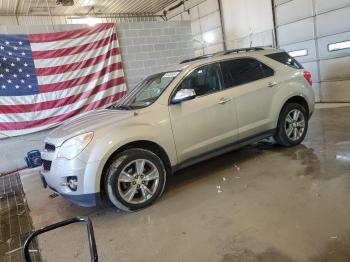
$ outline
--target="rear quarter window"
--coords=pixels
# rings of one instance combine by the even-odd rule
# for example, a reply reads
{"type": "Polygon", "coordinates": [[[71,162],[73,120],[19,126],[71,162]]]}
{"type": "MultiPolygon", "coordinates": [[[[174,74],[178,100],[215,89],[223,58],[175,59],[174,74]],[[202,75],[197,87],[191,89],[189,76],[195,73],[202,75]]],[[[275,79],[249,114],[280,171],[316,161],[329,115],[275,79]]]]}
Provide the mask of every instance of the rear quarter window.
{"type": "Polygon", "coordinates": [[[261,62],[255,59],[251,58],[241,58],[239,59],[227,60],[220,63],[221,65],[221,69],[225,85],[226,88],[230,88],[236,86],[245,84],[265,78],[269,77],[274,75],[274,71],[269,67],[261,62]]]}
{"type": "Polygon", "coordinates": [[[285,52],[278,52],[280,53],[275,53],[267,55],[265,56],[276,61],[283,64],[296,69],[303,69],[303,66],[296,60],[287,53],[285,52]]]}

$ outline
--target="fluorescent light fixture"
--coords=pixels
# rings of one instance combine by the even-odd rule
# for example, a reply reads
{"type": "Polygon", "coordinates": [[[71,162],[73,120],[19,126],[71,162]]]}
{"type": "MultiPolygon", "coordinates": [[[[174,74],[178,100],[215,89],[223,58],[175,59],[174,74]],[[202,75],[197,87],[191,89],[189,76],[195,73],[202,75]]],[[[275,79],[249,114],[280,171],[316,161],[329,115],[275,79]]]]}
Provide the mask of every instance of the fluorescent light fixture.
{"type": "Polygon", "coordinates": [[[331,44],[328,45],[328,49],[330,52],[335,51],[346,49],[349,49],[350,47],[350,41],[342,41],[344,42],[340,42],[331,44]]]}
{"type": "Polygon", "coordinates": [[[89,17],[85,18],[80,18],[80,21],[79,22],[83,24],[87,24],[89,26],[93,26],[99,23],[101,23],[101,19],[93,17],[89,17]]]}
{"type": "Polygon", "coordinates": [[[289,55],[293,57],[298,57],[307,56],[308,54],[308,50],[306,49],[303,49],[299,50],[291,51],[290,50],[289,55]]]}

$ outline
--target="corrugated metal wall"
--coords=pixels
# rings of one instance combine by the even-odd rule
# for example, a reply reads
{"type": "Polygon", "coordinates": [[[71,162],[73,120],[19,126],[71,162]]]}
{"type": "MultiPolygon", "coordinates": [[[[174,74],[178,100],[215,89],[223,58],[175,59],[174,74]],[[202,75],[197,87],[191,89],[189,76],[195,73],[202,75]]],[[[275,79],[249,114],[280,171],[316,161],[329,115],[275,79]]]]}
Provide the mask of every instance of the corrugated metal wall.
{"type": "Polygon", "coordinates": [[[205,54],[218,52],[224,50],[223,43],[223,39],[218,0],[191,0],[186,2],[184,7],[176,9],[171,13],[166,16],[171,20],[187,20],[191,21],[191,25],[193,37],[193,43],[195,50],[197,56],[205,54]]]}
{"type": "Polygon", "coordinates": [[[312,72],[315,90],[317,95],[317,100],[323,102],[350,102],[350,43],[348,43],[348,48],[332,51],[333,44],[342,43],[346,48],[346,42],[350,40],[350,0],[275,0],[274,4],[276,19],[278,43],[280,47],[290,51],[298,51],[300,56],[296,57],[305,67],[312,72]]]}

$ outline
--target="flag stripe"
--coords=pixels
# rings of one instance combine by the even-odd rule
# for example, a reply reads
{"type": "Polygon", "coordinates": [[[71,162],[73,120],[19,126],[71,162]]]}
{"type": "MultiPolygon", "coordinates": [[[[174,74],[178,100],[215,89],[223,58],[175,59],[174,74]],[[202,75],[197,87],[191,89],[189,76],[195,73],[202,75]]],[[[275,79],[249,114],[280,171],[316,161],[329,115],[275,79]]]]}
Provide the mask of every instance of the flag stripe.
{"type": "Polygon", "coordinates": [[[106,52],[112,48],[113,47],[118,46],[118,40],[114,41],[109,45],[104,46],[97,49],[88,51],[73,55],[55,58],[45,59],[38,59],[34,60],[35,66],[35,68],[44,68],[48,66],[48,65],[53,66],[59,66],[69,64],[76,62],[80,62],[86,60],[86,58],[90,58],[106,52]]]}
{"type": "Polygon", "coordinates": [[[101,71],[104,68],[112,64],[119,62],[121,62],[121,56],[119,55],[117,56],[112,56],[108,59],[100,62],[100,63],[81,69],[65,73],[58,74],[54,75],[42,76],[38,76],[37,79],[39,85],[52,84],[63,82],[62,81],[63,78],[65,81],[73,80],[79,78],[81,78],[90,74],[101,71]]]}
{"type": "Polygon", "coordinates": [[[108,28],[110,29],[105,30],[89,35],[84,36],[77,38],[50,42],[38,43],[30,43],[32,51],[53,50],[58,49],[62,49],[60,48],[65,47],[67,48],[85,44],[102,39],[113,34],[114,32],[113,28],[108,28]]]}
{"type": "Polygon", "coordinates": [[[91,28],[87,28],[72,30],[73,31],[61,32],[50,33],[38,34],[30,34],[29,37],[29,41],[32,43],[42,43],[56,41],[62,40],[73,39],[93,34],[110,28],[113,28],[114,24],[112,23],[108,23],[104,24],[101,24],[91,28]]]}
{"type": "Polygon", "coordinates": [[[25,121],[32,118],[36,120],[43,119],[51,116],[58,115],[81,108],[83,106],[99,100],[103,98],[123,91],[122,86],[114,86],[110,88],[86,98],[79,100],[74,103],[53,108],[40,111],[29,112],[21,113],[12,113],[6,114],[6,118],[4,118],[0,114],[0,122],[15,122],[11,120],[14,120],[17,122],[25,121]]]}
{"type": "Polygon", "coordinates": [[[74,63],[51,67],[41,68],[37,68],[36,71],[37,76],[44,76],[53,75],[57,74],[64,73],[81,69],[94,65],[104,60],[108,60],[111,56],[115,56],[120,54],[120,49],[118,48],[113,48],[106,53],[89,59],[74,63]]]}
{"type": "Polygon", "coordinates": [[[35,59],[41,59],[54,58],[77,54],[86,51],[94,50],[102,46],[105,46],[117,39],[116,33],[111,35],[100,40],[96,41],[86,44],[73,47],[59,49],[55,50],[35,51],[32,52],[32,57],[35,59]]]}
{"type": "Polygon", "coordinates": [[[80,114],[84,112],[93,110],[118,100],[125,95],[125,92],[122,92],[106,97],[102,99],[86,105],[80,108],[61,115],[57,115],[49,117],[42,119],[28,121],[12,122],[0,122],[0,130],[11,130],[31,128],[50,124],[63,121],[78,114],[80,114]]]}
{"type": "Polygon", "coordinates": [[[110,88],[123,84],[125,81],[124,77],[118,77],[120,78],[113,79],[107,82],[101,84],[92,89],[82,93],[59,99],[37,103],[21,105],[0,105],[0,114],[26,113],[30,112],[34,112],[44,110],[60,107],[72,104],[82,99],[88,98],[88,97],[98,93],[99,92],[107,90],[110,88]]]}
{"type": "Polygon", "coordinates": [[[40,88],[41,93],[45,93],[64,89],[71,88],[75,86],[85,84],[94,79],[98,78],[107,73],[118,70],[122,69],[122,64],[123,63],[119,62],[108,66],[102,69],[101,71],[90,74],[86,76],[70,80],[60,82],[60,83],[49,84],[41,85],[40,88]]]}
{"type": "Polygon", "coordinates": [[[40,93],[35,95],[21,96],[5,96],[0,99],[0,105],[23,105],[28,104],[39,103],[54,100],[58,98],[70,96],[73,94],[78,94],[88,90],[91,90],[95,88],[95,86],[105,83],[112,79],[121,77],[125,76],[121,70],[116,70],[101,76],[98,78],[86,84],[79,85],[72,88],[59,90],[51,92],[45,93],[40,93]]]}

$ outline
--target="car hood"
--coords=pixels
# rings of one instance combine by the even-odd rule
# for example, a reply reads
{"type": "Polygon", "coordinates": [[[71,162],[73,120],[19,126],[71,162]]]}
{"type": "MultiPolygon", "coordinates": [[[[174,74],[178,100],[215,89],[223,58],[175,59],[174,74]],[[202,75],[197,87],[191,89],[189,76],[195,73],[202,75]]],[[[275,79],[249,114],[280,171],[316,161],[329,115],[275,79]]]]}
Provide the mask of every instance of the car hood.
{"type": "Polygon", "coordinates": [[[68,120],[64,122],[58,127],[51,132],[45,140],[46,142],[54,144],[57,146],[59,146],[66,140],[72,137],[88,132],[95,131],[112,123],[117,123],[129,118],[133,117],[134,113],[133,111],[123,110],[118,110],[103,109],[88,113],[82,116],[68,120]]]}

